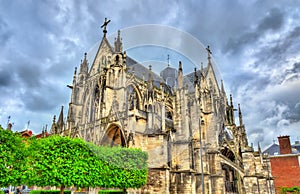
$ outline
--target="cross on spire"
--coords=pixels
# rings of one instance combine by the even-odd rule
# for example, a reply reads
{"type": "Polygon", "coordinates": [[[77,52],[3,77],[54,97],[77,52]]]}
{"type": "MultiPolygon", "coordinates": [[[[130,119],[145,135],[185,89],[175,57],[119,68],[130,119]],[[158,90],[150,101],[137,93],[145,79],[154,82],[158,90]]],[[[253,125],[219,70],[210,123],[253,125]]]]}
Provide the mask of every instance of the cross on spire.
{"type": "Polygon", "coordinates": [[[208,59],[210,62],[211,56],[210,56],[212,53],[210,49],[209,44],[206,49],[208,53],[208,59]]]}
{"type": "Polygon", "coordinates": [[[106,37],[107,30],[106,29],[106,28],[108,24],[111,20],[107,20],[107,18],[105,18],[105,20],[102,26],[100,27],[103,28],[104,37],[106,37]]]}

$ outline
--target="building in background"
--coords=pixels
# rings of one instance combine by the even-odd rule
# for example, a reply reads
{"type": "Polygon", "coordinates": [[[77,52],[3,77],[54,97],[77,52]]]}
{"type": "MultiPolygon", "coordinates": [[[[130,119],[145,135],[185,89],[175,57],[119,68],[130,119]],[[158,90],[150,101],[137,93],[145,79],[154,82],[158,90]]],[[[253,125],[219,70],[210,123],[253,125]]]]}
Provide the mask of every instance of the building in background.
{"type": "Polygon", "coordinates": [[[112,48],[106,37],[106,24],[104,24],[103,37],[91,66],[87,60],[87,54],[85,54],[79,69],[75,68],[72,85],[67,86],[72,89],[66,123],[63,119],[63,108],[58,120],[54,119],[50,133],[79,137],[99,145],[117,146],[141,148],[149,153],[149,175],[147,185],[140,189],[128,191],[132,193],[170,193],[174,194],[191,193],[273,193],[273,181],[269,167],[269,159],[249,146],[239,104],[238,111],[239,124],[235,123],[235,111],[232,96],[228,100],[222,82],[218,82],[211,61],[211,53],[208,46],[207,51],[207,66],[188,74],[183,75],[183,66],[180,61],[177,68],[167,67],[158,74],[153,72],[151,66],[148,68],[132,59],[123,51],[120,30],[112,48]]]}
{"type": "Polygon", "coordinates": [[[281,187],[287,187],[300,186],[300,146],[299,141],[296,141],[295,144],[291,145],[289,136],[279,136],[278,139],[279,145],[274,143],[263,152],[265,154],[269,154],[270,156],[272,174],[274,178],[274,184],[276,188],[278,194],[281,187]]]}

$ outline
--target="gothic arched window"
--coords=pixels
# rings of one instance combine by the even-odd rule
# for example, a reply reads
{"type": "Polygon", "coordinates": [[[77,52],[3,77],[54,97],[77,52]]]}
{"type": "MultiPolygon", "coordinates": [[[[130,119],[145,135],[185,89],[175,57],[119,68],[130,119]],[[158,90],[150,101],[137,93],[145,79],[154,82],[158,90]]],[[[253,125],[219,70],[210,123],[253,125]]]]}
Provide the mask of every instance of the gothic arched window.
{"type": "Polygon", "coordinates": [[[133,110],[134,108],[134,107],[138,109],[139,109],[139,97],[135,88],[131,85],[130,84],[127,88],[127,92],[128,110],[133,110]]]}

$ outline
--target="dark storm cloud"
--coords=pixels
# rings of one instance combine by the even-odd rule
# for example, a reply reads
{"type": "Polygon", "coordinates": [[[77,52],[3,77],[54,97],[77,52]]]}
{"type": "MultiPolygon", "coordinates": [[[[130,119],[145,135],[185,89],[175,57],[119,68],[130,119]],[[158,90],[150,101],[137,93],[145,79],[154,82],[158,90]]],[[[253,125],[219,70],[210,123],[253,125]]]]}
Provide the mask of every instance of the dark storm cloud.
{"type": "Polygon", "coordinates": [[[284,15],[279,8],[273,8],[267,13],[265,18],[261,21],[257,28],[257,31],[260,32],[264,32],[270,30],[277,30],[281,28],[284,24],[284,15]]]}
{"type": "Polygon", "coordinates": [[[236,53],[241,51],[245,48],[244,47],[254,43],[258,41],[260,37],[262,37],[266,32],[279,30],[284,24],[284,14],[281,10],[277,8],[274,8],[267,12],[265,16],[254,29],[248,28],[245,29],[250,31],[244,31],[240,36],[236,37],[230,37],[226,44],[224,45],[223,49],[223,53],[236,53]]]}
{"type": "Polygon", "coordinates": [[[35,88],[40,86],[40,83],[43,79],[40,68],[38,65],[32,66],[34,65],[23,63],[25,64],[20,65],[18,69],[17,70],[17,75],[19,79],[19,83],[25,87],[28,88],[35,88]]]}
{"type": "Polygon", "coordinates": [[[280,38],[272,45],[267,45],[259,49],[255,55],[257,59],[256,64],[255,62],[252,67],[257,68],[260,64],[261,66],[263,61],[264,65],[270,66],[270,68],[274,68],[282,65],[282,63],[285,60],[286,56],[295,54],[295,53],[299,52],[298,48],[300,40],[300,27],[298,26],[294,28],[293,28],[286,34],[282,34],[280,38]]]}
{"type": "Polygon", "coordinates": [[[31,91],[26,91],[22,97],[23,103],[24,101],[25,108],[34,112],[35,111],[39,112],[43,111],[47,111],[51,110],[55,107],[57,106],[57,102],[60,100],[58,96],[54,95],[57,93],[57,90],[51,89],[51,86],[50,88],[45,85],[46,86],[43,86],[39,89],[35,89],[31,91]],[[46,96],[45,94],[46,92],[46,96]]]}
{"type": "Polygon", "coordinates": [[[3,88],[11,86],[13,77],[13,72],[8,68],[2,64],[4,66],[0,67],[0,88],[3,88]]]}
{"type": "Polygon", "coordinates": [[[231,92],[234,96],[240,95],[244,97],[244,98],[248,98],[252,96],[253,95],[248,95],[252,92],[256,92],[264,89],[269,86],[270,83],[272,82],[268,76],[263,76],[258,74],[254,72],[248,71],[249,72],[238,71],[237,74],[230,74],[231,77],[231,81],[235,83],[230,85],[229,87],[231,92]]]}
{"type": "Polygon", "coordinates": [[[300,105],[299,107],[300,100],[298,104],[299,105],[293,106],[291,106],[289,111],[288,111],[283,114],[284,118],[288,120],[292,123],[299,122],[300,120],[300,105]]]}
{"type": "Polygon", "coordinates": [[[7,23],[2,19],[1,14],[0,16],[0,45],[5,46],[8,41],[12,35],[12,32],[9,27],[7,23]]]}

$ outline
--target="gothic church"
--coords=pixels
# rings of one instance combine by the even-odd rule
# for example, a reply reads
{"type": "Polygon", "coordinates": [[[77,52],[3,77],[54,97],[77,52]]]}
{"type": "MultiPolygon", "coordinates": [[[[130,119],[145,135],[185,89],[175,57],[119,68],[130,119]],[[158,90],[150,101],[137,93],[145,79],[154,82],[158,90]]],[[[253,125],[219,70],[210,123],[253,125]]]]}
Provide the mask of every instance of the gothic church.
{"type": "Polygon", "coordinates": [[[62,108],[59,118],[53,120],[51,133],[79,137],[99,145],[117,146],[141,148],[149,153],[149,171],[147,183],[143,188],[129,190],[129,193],[195,194],[200,193],[220,194],[227,193],[275,193],[272,176],[269,171],[269,158],[261,153],[260,148],[257,152],[248,144],[245,127],[243,123],[240,104],[236,110],[231,95],[228,100],[222,83],[218,83],[211,61],[211,54],[208,46],[207,51],[207,66],[184,76],[183,71],[184,65],[179,61],[177,69],[167,66],[159,75],[153,72],[151,67],[146,67],[126,55],[126,51],[123,51],[120,30],[112,47],[106,36],[106,26],[108,22],[105,21],[102,40],[93,61],[89,64],[86,53],[81,63],[79,70],[75,69],[72,85],[67,86],[71,89],[71,98],[68,109],[67,121],[64,121],[62,108]],[[235,110],[238,114],[239,123],[235,123],[235,110]]]}

